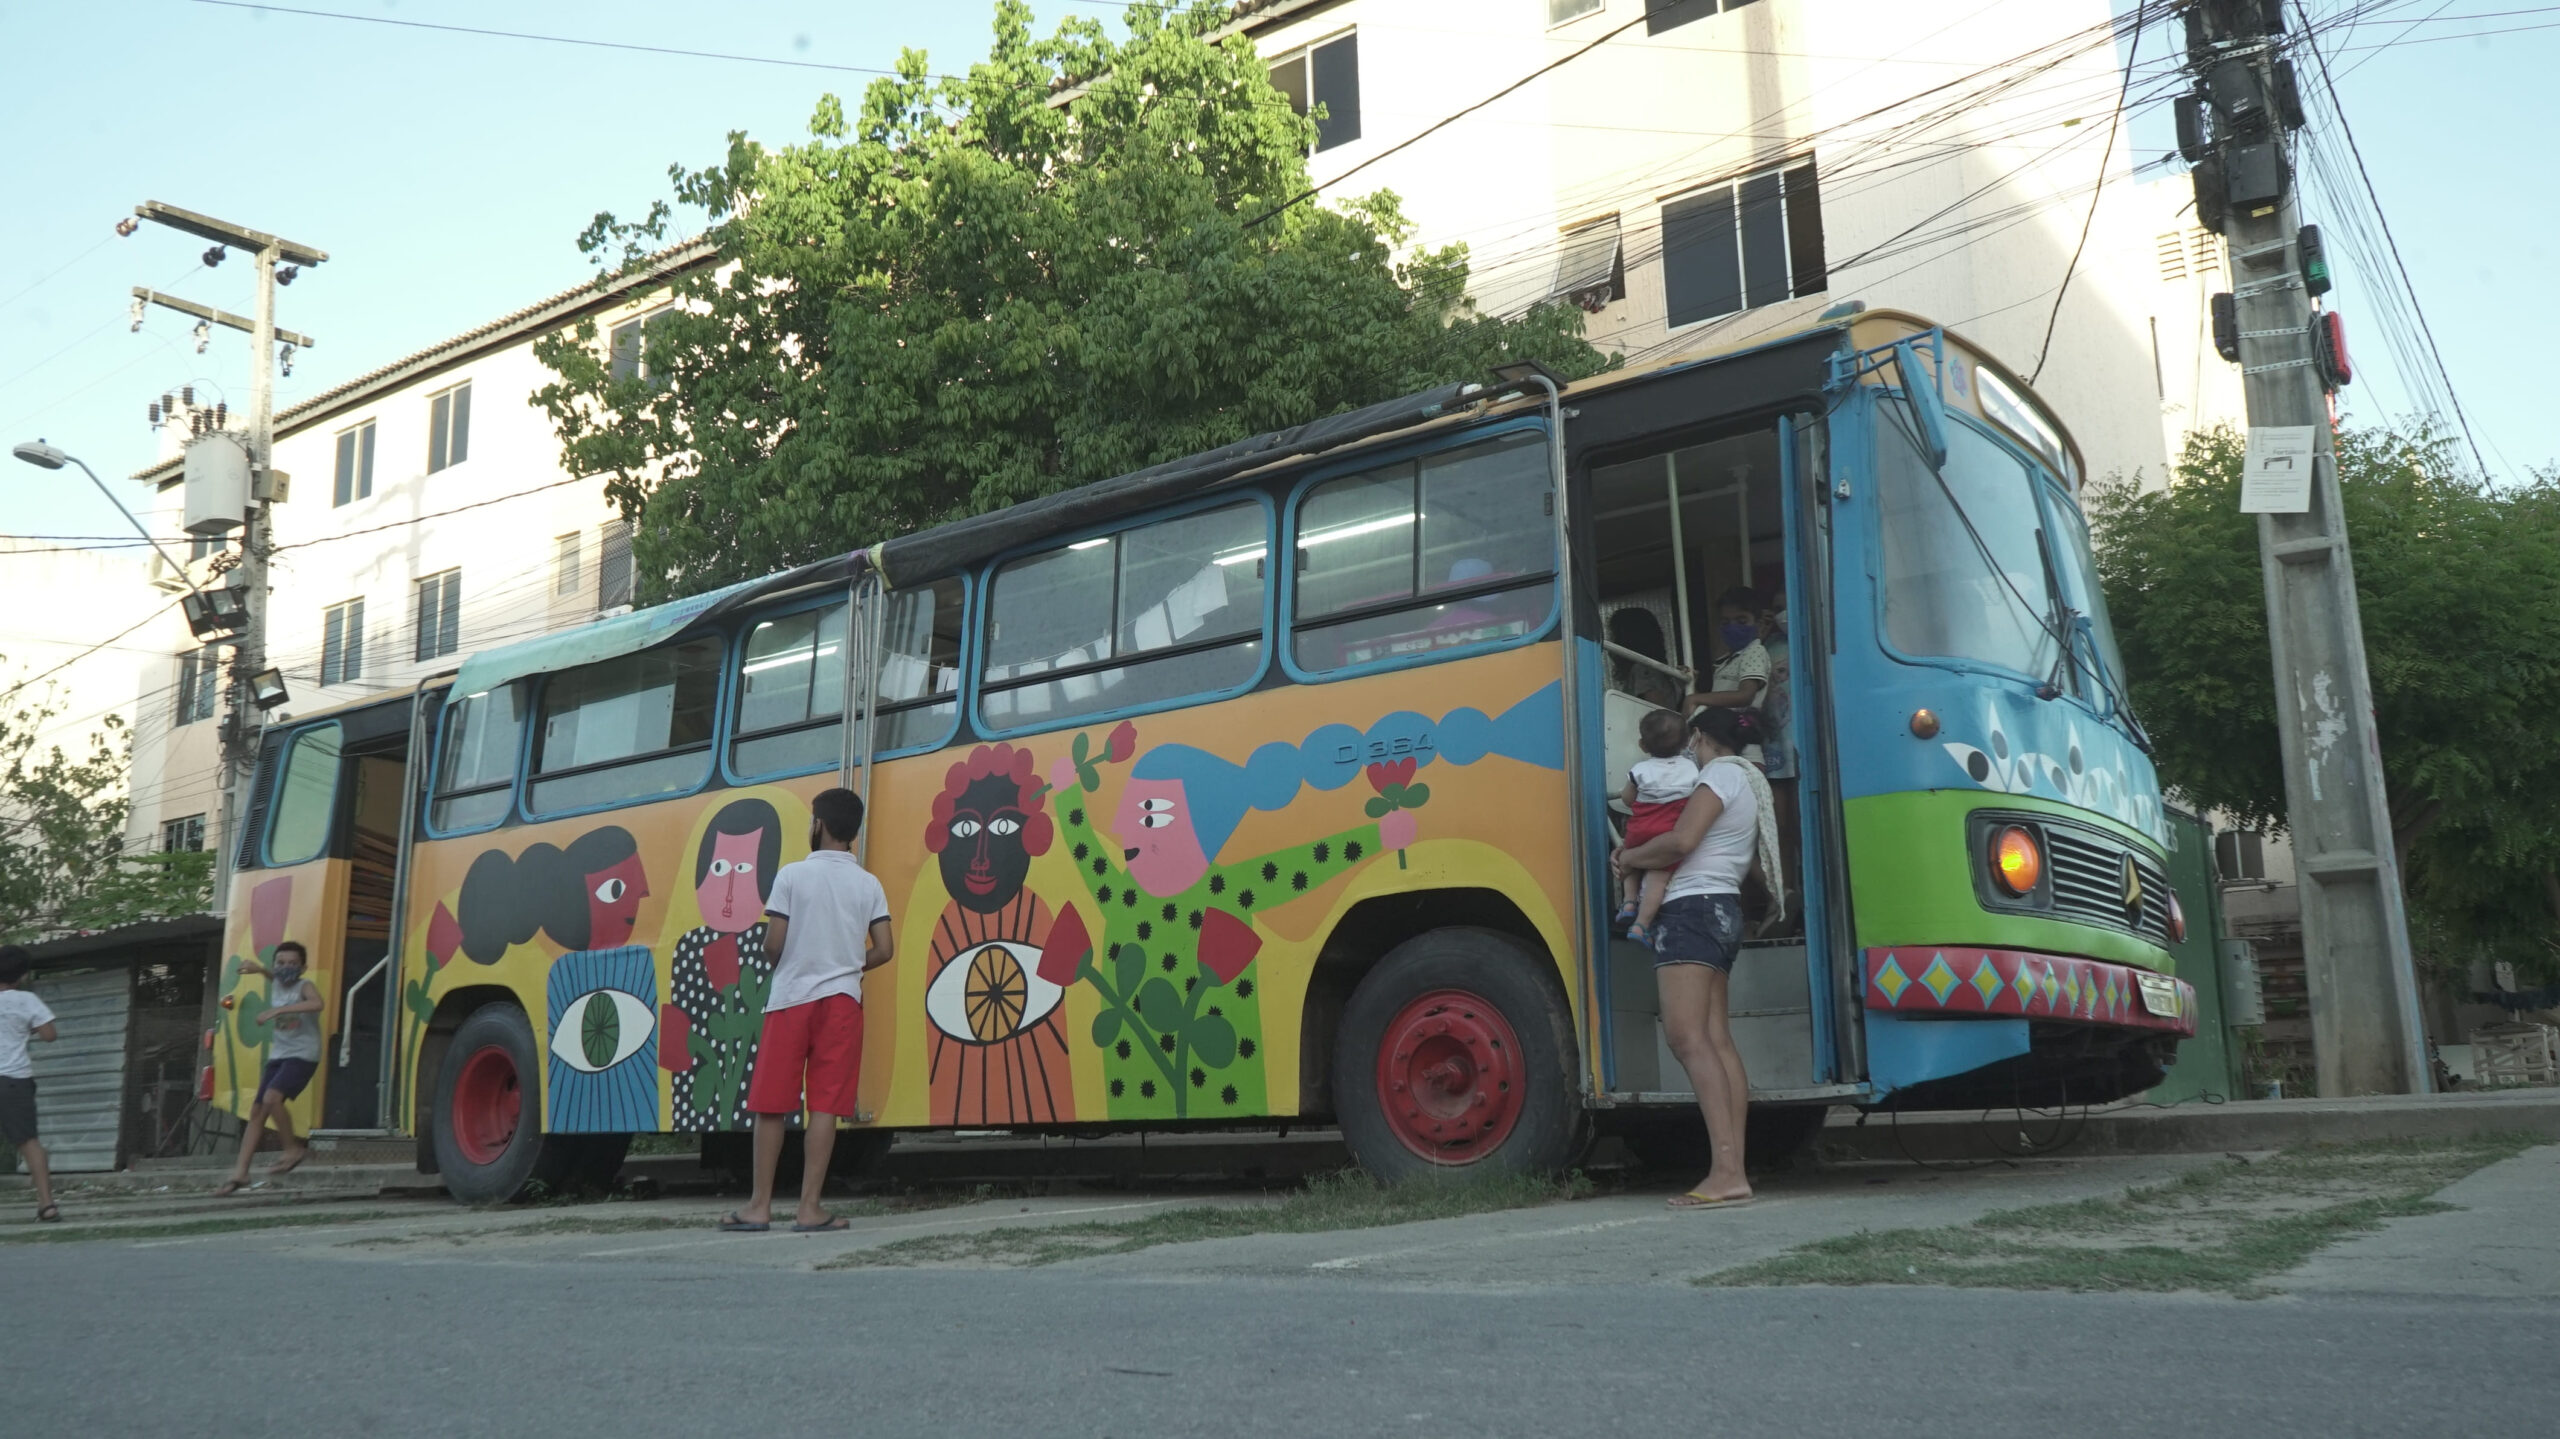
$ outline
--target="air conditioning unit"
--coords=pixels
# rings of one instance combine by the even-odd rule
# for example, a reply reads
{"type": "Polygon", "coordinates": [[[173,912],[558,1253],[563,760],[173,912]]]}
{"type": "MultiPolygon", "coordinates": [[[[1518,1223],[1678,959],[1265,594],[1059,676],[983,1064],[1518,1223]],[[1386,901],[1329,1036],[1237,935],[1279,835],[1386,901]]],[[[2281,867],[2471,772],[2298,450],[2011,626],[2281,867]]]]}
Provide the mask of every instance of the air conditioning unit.
{"type": "Polygon", "coordinates": [[[149,569],[149,582],[152,587],[164,593],[173,594],[183,593],[190,587],[188,577],[165,557],[155,552],[151,557],[149,569]]]}

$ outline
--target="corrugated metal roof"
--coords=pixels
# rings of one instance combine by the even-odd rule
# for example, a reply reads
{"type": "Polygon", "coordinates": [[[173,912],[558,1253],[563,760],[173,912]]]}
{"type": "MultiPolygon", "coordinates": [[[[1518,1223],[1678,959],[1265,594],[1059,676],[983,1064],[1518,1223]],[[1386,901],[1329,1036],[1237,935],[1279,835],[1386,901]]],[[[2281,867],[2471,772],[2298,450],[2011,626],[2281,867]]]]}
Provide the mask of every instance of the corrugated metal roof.
{"type": "MultiPolygon", "coordinates": [[[[662,283],[678,272],[709,261],[717,254],[715,243],[699,239],[663,249],[648,257],[645,270],[615,278],[601,287],[591,280],[405,357],[285,409],[275,419],[275,437],[281,439],[362,404],[379,395],[533,334],[571,322],[589,311],[611,307],[631,291],[662,283]]],[[[168,484],[182,478],[183,457],[173,457],[133,474],[135,480],[168,484]]]]}
{"type": "Polygon", "coordinates": [[[39,980],[48,968],[61,966],[67,962],[113,950],[217,939],[224,925],[221,915],[209,912],[172,918],[140,921],[101,931],[56,937],[26,946],[36,966],[39,980]]]}
{"type": "Polygon", "coordinates": [[[38,977],[29,985],[55,1014],[58,1040],[31,1046],[37,1091],[39,1133],[55,1172],[109,1171],[117,1166],[132,979],[128,970],[117,968],[38,977]]]}

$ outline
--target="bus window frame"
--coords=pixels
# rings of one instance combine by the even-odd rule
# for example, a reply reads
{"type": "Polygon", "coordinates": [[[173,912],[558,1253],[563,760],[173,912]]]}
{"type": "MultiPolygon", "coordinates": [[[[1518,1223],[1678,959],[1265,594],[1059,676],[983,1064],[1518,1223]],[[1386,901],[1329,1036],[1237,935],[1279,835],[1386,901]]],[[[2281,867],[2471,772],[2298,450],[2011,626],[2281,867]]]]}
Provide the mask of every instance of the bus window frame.
{"type": "MultiPolygon", "coordinates": [[[[1893,644],[1884,611],[1889,585],[1883,570],[1882,506],[1880,501],[1862,507],[1861,537],[1868,550],[1871,618],[1876,649],[1887,658],[1904,665],[2009,680],[2033,690],[2044,683],[2044,678],[1970,657],[1913,655],[1893,644]]],[[[2048,547],[2042,560],[2058,574],[2046,529],[2053,519],[2045,504],[2045,487],[2060,483],[2046,463],[1997,426],[1951,408],[1947,423],[1967,425],[2026,467],[2032,494],[2038,504],[2039,542],[2048,547]]],[[[1868,385],[1876,394],[1868,403],[1863,435],[1865,479],[1871,489],[1889,421],[1881,415],[1882,404],[1901,401],[1899,388],[1868,385]]],[[[2066,687],[2062,695],[2102,722],[2111,719],[2111,713],[2089,703],[2077,685],[2066,687]]],[[[2076,640],[2066,635],[2061,642],[2076,646],[2076,640]]]]}
{"type": "MultiPolygon", "coordinates": [[[[704,792],[721,772],[720,747],[730,719],[724,673],[714,692],[714,706],[709,739],[701,745],[689,745],[578,765],[537,777],[530,768],[544,721],[549,687],[560,675],[589,666],[541,672],[535,679],[517,770],[515,814],[527,823],[557,820],[689,799],[704,792]],[[547,782],[692,752],[698,748],[706,753],[701,775],[690,788],[621,799],[605,803],[558,810],[535,810],[530,793],[538,778],[547,782]]],[[[713,639],[724,667],[730,651],[727,635],[714,631],[680,634],[654,645],[593,663],[604,664],[713,639]]]]}
{"type": "MultiPolygon", "coordinates": [[[[973,732],[983,740],[1000,740],[1052,732],[1233,699],[1253,692],[1268,680],[1277,643],[1279,586],[1270,582],[1268,573],[1278,537],[1280,509],[1270,492],[1259,488],[1219,490],[1103,524],[1057,535],[1000,554],[976,570],[978,601],[963,638],[965,711],[973,732]],[[1265,578],[1258,638],[1264,649],[1253,672],[1238,684],[1222,690],[1184,694],[1145,703],[1039,719],[1034,723],[1003,728],[991,725],[983,713],[986,626],[993,624],[997,572],[1015,560],[1053,551],[1090,539],[1119,536],[1165,521],[1214,510],[1238,507],[1247,501],[1259,507],[1264,522],[1265,578]]],[[[1095,673],[1120,664],[1131,666],[1237,645],[1258,637],[1240,633],[1208,641],[1179,644],[1091,662],[1095,673]]],[[[1030,678],[1033,683],[1056,678],[1058,671],[1044,671],[1030,678]]],[[[1020,687],[1000,683],[998,691],[1020,687]]]]}
{"type": "Polygon", "coordinates": [[[334,718],[296,726],[276,749],[276,761],[267,779],[267,801],[258,845],[259,869],[291,868],[329,858],[338,838],[338,809],[346,776],[344,727],[334,718]],[[326,812],[328,816],[319,845],[314,852],[289,861],[276,859],[273,849],[283,787],[294,752],[308,736],[324,730],[336,730],[340,739],[339,761],[332,776],[326,812]]]}
{"type": "MultiPolygon", "coordinates": [[[[832,721],[823,718],[751,733],[740,733],[734,728],[742,701],[743,669],[746,646],[756,624],[841,604],[848,605],[847,647],[853,648],[853,610],[845,590],[839,589],[743,617],[731,635],[723,682],[723,704],[728,723],[718,736],[720,777],[730,787],[776,782],[843,768],[841,757],[801,769],[743,772],[732,764],[739,743],[819,727],[832,721]]],[[[959,668],[964,684],[948,694],[875,706],[875,716],[949,701],[954,712],[943,734],[929,742],[874,752],[874,762],[933,752],[949,746],[956,736],[966,706],[966,681],[975,647],[974,619],[978,588],[974,575],[964,572],[955,576],[940,576],[907,589],[930,587],[944,578],[956,578],[962,586],[959,668]]],[[[883,601],[904,591],[884,591],[883,601]]],[[[843,723],[841,713],[832,722],[843,723]]]]}
{"type": "MultiPolygon", "coordinates": [[[[452,686],[446,685],[429,744],[427,790],[417,816],[421,832],[429,839],[447,839],[487,833],[523,819],[522,808],[523,799],[522,784],[529,759],[529,746],[532,727],[529,720],[520,727],[515,765],[504,787],[509,795],[509,804],[499,817],[481,826],[454,829],[440,829],[431,820],[437,800],[492,792],[502,787],[492,784],[450,794],[440,791],[442,749],[452,714],[462,703],[452,698],[452,686]]],[[[508,684],[526,683],[531,677],[519,677],[508,684]]]]}
{"type": "MultiPolygon", "coordinates": [[[[1562,557],[1551,550],[1549,569],[1540,576],[1507,576],[1486,585],[1442,588],[1397,605],[1375,607],[1375,615],[1507,592],[1541,582],[1550,587],[1550,604],[1544,617],[1517,636],[1322,669],[1304,669],[1295,660],[1295,642],[1299,630],[1294,611],[1297,565],[1285,564],[1277,594],[1279,635],[1273,645],[1284,673],[1296,684],[1317,685],[1519,648],[1553,637],[1564,599],[1558,579],[1562,557]]],[[[1282,517],[1282,529],[1294,557],[1297,520],[1306,497],[1318,486],[1338,479],[1490,441],[1515,432],[1536,432],[1551,447],[1554,441],[1544,416],[1523,416],[1411,442],[1320,467],[1293,481],[1282,517]]],[[[1310,629],[1331,628],[1374,616],[1367,610],[1326,615],[1310,629]]]]}

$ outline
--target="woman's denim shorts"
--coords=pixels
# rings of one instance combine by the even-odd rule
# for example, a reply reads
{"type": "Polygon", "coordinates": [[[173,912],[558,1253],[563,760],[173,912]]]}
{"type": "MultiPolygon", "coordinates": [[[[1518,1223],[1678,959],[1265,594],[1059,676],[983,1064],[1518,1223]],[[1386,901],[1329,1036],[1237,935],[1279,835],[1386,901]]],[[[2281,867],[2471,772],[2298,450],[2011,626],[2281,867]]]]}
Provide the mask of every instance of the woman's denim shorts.
{"type": "Polygon", "coordinates": [[[1664,903],[1658,911],[1652,933],[1656,968],[1678,964],[1699,964],[1729,973],[1737,957],[1745,923],[1738,894],[1729,893],[1684,896],[1664,903]]]}

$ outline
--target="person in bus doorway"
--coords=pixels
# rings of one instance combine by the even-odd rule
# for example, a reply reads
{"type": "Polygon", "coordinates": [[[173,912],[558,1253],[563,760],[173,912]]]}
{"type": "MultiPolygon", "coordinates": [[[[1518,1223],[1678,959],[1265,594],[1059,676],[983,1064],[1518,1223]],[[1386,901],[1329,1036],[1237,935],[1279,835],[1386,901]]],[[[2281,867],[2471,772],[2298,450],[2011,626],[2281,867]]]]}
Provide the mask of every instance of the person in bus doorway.
{"type": "Polygon", "coordinates": [[[801,1191],[792,1230],[803,1233],[845,1229],[849,1221],[827,1214],[820,1202],[839,1117],[855,1114],[862,1046],[862,976],[894,958],[894,934],[884,886],[850,853],[864,816],[864,802],[850,790],[834,787],[811,800],[810,855],[779,869],[765,904],[767,951],[775,960],[746,1106],[754,1117],[755,1184],[749,1204],[726,1215],[719,1227],[728,1232],[764,1232],[770,1228],[774,1186],[790,1117],[807,1109],[801,1191]]]}
{"type": "Polygon", "coordinates": [[[1741,755],[1756,737],[1754,716],[1746,709],[1710,707],[1690,720],[1690,757],[1700,765],[1696,785],[1670,832],[1620,852],[1620,869],[1671,868],[1672,873],[1652,936],[1662,1021],[1667,1042],[1693,1083],[1711,1142],[1711,1172],[1693,1188],[1669,1202],[1676,1209],[1732,1207],[1753,1198],[1745,1170],[1744,1129],[1749,1099],[1748,1079],[1729,1027],[1729,978],[1743,939],[1742,883],[1757,854],[1773,893],[1781,887],[1765,777],[1741,755]]]}
{"type": "Polygon", "coordinates": [[[1763,708],[1768,696],[1771,673],[1770,655],[1761,641],[1757,595],[1748,587],[1734,587],[1722,593],[1715,603],[1717,655],[1708,690],[1688,696],[1685,708],[1693,714],[1706,707],[1752,711],[1754,738],[1743,758],[1757,764],[1762,760],[1758,736],[1765,728],[1763,708]]]}
{"type": "Polygon", "coordinates": [[[31,1040],[52,1042],[58,1038],[54,1012],[26,986],[33,959],[27,950],[13,945],[0,948],[0,1140],[16,1150],[27,1167],[36,1193],[38,1222],[59,1222],[61,1215],[53,1196],[47,1151],[40,1141],[33,1069],[28,1046],[31,1040]]]}
{"type": "MultiPolygon", "coordinates": [[[[1631,766],[1621,798],[1631,812],[1622,847],[1636,847],[1672,830],[1697,784],[1698,766],[1687,754],[1687,727],[1678,712],[1657,708],[1640,722],[1638,740],[1647,757],[1631,766]]],[[[1647,943],[1671,876],[1668,870],[1627,868],[1622,876],[1623,903],[1616,917],[1617,927],[1630,938],[1647,943]]]]}
{"type": "Polygon", "coordinates": [[[295,1132],[286,1106],[306,1089],[322,1058],[321,1019],[322,999],[316,986],[305,977],[307,951],[299,941],[285,940],[274,946],[268,966],[249,959],[241,964],[241,973],[270,976],[269,1005],[262,1013],[270,1025],[271,1039],[254,1102],[230,1176],[213,1192],[216,1198],[236,1193],[248,1183],[249,1167],[270,1123],[282,1142],[282,1155],[266,1172],[268,1178],[279,1177],[302,1164],[310,1148],[295,1132]]]}

